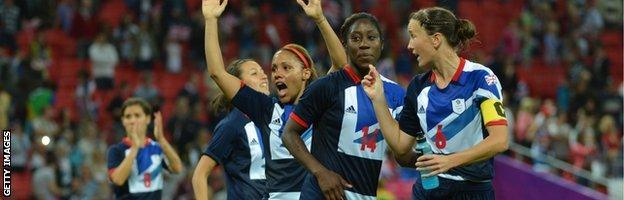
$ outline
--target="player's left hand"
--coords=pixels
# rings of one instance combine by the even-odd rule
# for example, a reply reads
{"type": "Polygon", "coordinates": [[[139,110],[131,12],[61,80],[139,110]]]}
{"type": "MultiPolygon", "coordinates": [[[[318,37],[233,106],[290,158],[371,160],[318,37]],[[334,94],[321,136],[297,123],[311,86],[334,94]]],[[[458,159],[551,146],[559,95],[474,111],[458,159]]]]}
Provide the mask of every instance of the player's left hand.
{"type": "Polygon", "coordinates": [[[324,19],[323,11],[322,8],[321,3],[322,5],[321,0],[308,0],[308,4],[307,4],[302,0],[297,0],[297,2],[304,10],[306,14],[316,22],[319,22],[324,19]]]}
{"type": "Polygon", "coordinates": [[[449,155],[441,155],[429,154],[427,155],[423,155],[418,158],[415,164],[416,170],[423,171],[429,171],[431,172],[425,175],[427,177],[434,176],[438,174],[446,172],[452,168],[456,167],[456,162],[453,161],[449,155]]]}
{"type": "Polygon", "coordinates": [[[159,142],[164,139],[164,132],[162,119],[162,115],[160,111],[155,113],[154,114],[154,129],[153,131],[155,139],[159,142]]]}

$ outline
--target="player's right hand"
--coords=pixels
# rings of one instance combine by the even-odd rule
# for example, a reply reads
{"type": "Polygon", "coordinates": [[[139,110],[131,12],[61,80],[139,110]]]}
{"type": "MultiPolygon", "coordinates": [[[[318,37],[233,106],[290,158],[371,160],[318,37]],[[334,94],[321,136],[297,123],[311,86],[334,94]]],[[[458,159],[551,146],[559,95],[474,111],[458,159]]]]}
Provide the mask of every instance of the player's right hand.
{"type": "Polygon", "coordinates": [[[324,19],[321,0],[308,0],[308,4],[307,4],[302,0],[297,0],[297,2],[304,10],[306,14],[316,22],[318,22],[324,19]]]}
{"type": "Polygon", "coordinates": [[[369,72],[362,80],[362,85],[364,90],[371,100],[371,101],[375,102],[376,99],[383,97],[384,93],[384,91],[382,81],[380,76],[376,69],[373,65],[369,65],[369,72]]]}
{"type": "Polygon", "coordinates": [[[315,176],[318,182],[319,186],[323,193],[325,199],[330,200],[337,200],[346,199],[344,191],[345,188],[351,188],[352,186],[338,174],[330,170],[324,170],[319,173],[315,174],[315,176]]]}
{"type": "Polygon", "coordinates": [[[138,137],[139,131],[139,125],[137,124],[133,124],[135,125],[131,125],[130,131],[128,135],[132,143],[132,147],[134,147],[138,148],[142,147],[143,142],[141,141],[140,140],[139,135],[138,137]]]}
{"type": "Polygon", "coordinates": [[[220,1],[222,0],[203,0],[202,3],[202,12],[205,19],[213,18],[217,18],[221,15],[225,8],[227,4],[228,0],[223,0],[223,2],[220,1]]]}

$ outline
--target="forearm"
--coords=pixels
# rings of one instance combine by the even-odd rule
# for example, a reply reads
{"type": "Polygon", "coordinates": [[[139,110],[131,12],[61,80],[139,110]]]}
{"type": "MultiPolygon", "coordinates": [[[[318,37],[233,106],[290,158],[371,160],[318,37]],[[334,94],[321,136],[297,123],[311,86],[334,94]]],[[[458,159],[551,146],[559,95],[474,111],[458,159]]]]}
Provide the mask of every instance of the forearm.
{"type": "Polygon", "coordinates": [[[206,160],[211,158],[206,158],[203,155],[194,171],[194,173],[192,179],[192,183],[193,189],[195,196],[196,199],[201,200],[207,200],[210,194],[211,194],[210,189],[207,183],[207,181],[208,177],[214,166],[214,164],[210,165],[210,161],[206,160]]]}
{"type": "Polygon", "coordinates": [[[385,97],[381,96],[378,100],[373,101],[373,105],[376,116],[382,133],[385,139],[392,151],[398,155],[402,155],[407,154],[411,150],[409,146],[405,146],[401,144],[401,135],[398,122],[393,118],[388,108],[385,97]]]}
{"type": "Polygon", "coordinates": [[[415,165],[416,162],[419,156],[423,155],[421,154],[419,154],[414,151],[408,151],[408,152],[404,154],[400,154],[394,153],[395,160],[396,160],[398,164],[402,167],[411,168],[416,168],[415,165]]]}
{"type": "Polygon", "coordinates": [[[161,140],[157,142],[160,144],[161,148],[162,148],[167,160],[169,161],[169,166],[171,170],[171,172],[176,173],[183,171],[184,167],[180,158],[171,145],[165,140],[167,139],[161,139],[161,140]]]}
{"type": "MultiPolygon", "coordinates": [[[[495,134],[491,134],[482,141],[476,145],[466,150],[450,155],[452,160],[456,160],[459,167],[460,166],[467,165],[482,161],[489,159],[497,154],[505,151],[508,147],[508,142],[506,130],[507,126],[497,126],[493,129],[498,129],[499,132],[495,134]]],[[[487,130],[491,133],[494,132],[489,129],[487,130]]]]}
{"type": "Polygon", "coordinates": [[[323,17],[319,20],[315,21],[323,37],[330,56],[332,62],[332,66],[329,72],[337,71],[343,68],[347,63],[347,56],[343,46],[340,41],[338,37],[325,17],[323,17]]]}
{"type": "Polygon", "coordinates": [[[220,88],[228,99],[233,98],[240,88],[240,80],[226,71],[219,44],[218,31],[218,18],[209,18],[205,20],[205,54],[207,65],[207,70],[210,76],[220,88]]]}
{"type": "Polygon", "coordinates": [[[283,143],[290,153],[308,170],[314,175],[326,169],[308,150],[305,145],[302,139],[298,135],[297,133],[290,131],[284,131],[282,138],[283,143]]]}
{"type": "Polygon", "coordinates": [[[118,186],[123,185],[123,184],[127,179],[130,174],[132,165],[134,161],[136,158],[138,151],[138,147],[131,147],[130,151],[123,160],[114,170],[110,177],[112,182],[118,186]]]}

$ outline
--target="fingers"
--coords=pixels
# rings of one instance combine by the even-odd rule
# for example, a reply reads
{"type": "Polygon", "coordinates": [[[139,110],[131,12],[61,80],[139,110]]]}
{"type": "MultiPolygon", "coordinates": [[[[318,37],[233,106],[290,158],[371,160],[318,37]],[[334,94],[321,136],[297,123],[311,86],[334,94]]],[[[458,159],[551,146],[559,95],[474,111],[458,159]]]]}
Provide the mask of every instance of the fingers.
{"type": "Polygon", "coordinates": [[[223,8],[227,5],[228,1],[229,0],[223,0],[223,3],[222,1],[221,5],[223,8]]]}
{"type": "Polygon", "coordinates": [[[423,161],[425,161],[430,160],[434,158],[434,155],[430,154],[426,155],[424,155],[420,156],[417,160],[418,162],[423,161]]]}
{"type": "Polygon", "coordinates": [[[344,187],[351,188],[353,187],[351,184],[342,178],[341,177],[341,182],[344,187]]]}
{"type": "Polygon", "coordinates": [[[307,5],[302,1],[304,0],[297,0],[297,2],[301,7],[305,7],[307,5]]]}

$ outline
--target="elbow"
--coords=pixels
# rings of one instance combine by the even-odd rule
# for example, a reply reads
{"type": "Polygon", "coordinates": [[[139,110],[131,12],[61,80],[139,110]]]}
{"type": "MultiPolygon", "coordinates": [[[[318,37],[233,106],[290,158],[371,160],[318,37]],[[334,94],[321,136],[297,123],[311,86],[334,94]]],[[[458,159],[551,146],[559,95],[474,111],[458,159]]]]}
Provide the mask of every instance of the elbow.
{"type": "Polygon", "coordinates": [[[125,180],[122,180],[118,178],[112,177],[111,178],[111,182],[116,186],[123,186],[123,185],[125,182],[125,180]]]}
{"type": "Polygon", "coordinates": [[[498,153],[502,153],[508,150],[509,148],[509,143],[506,139],[505,141],[498,145],[499,146],[498,151],[499,149],[498,153]]]}
{"type": "Polygon", "coordinates": [[[181,163],[177,163],[179,164],[174,165],[174,168],[173,166],[171,172],[177,174],[182,173],[180,172],[184,171],[184,167],[181,163]]]}

